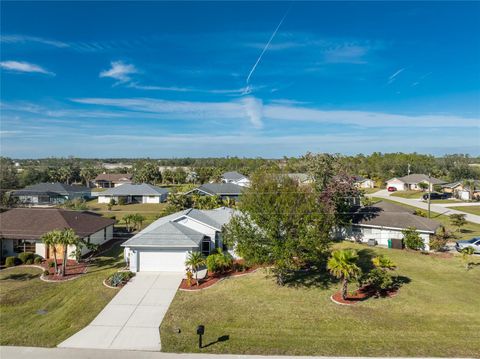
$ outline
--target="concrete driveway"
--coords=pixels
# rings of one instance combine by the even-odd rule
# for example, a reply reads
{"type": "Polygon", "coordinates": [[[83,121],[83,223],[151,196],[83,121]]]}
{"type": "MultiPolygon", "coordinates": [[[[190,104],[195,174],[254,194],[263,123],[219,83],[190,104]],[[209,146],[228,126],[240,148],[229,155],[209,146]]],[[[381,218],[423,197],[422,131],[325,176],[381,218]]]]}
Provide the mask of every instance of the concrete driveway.
{"type": "Polygon", "coordinates": [[[184,273],[170,272],[143,272],[137,274],[107,305],[89,325],[71,337],[58,345],[62,348],[115,349],[157,351],[161,350],[159,327],[183,277],[184,273]]]}

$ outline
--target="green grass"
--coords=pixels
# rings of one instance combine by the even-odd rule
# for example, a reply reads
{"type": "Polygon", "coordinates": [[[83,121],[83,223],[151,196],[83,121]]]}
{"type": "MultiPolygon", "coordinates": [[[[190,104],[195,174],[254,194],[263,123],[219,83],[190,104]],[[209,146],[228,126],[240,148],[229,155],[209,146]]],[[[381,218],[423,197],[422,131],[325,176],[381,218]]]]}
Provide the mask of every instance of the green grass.
{"type": "MultiPolygon", "coordinates": [[[[328,298],[339,289],[339,284],[334,284],[326,288],[316,285],[295,287],[280,287],[262,271],[242,277],[229,279],[201,292],[177,292],[161,326],[162,350],[168,352],[198,352],[196,328],[200,323],[205,325],[204,344],[214,343],[200,351],[207,353],[355,356],[409,356],[478,357],[480,350],[480,342],[472,338],[480,326],[478,294],[480,290],[480,265],[467,272],[459,257],[447,259],[402,251],[366,247],[350,243],[342,243],[338,246],[360,249],[363,259],[383,252],[398,264],[397,274],[409,278],[410,283],[403,285],[397,297],[386,299],[370,299],[350,307],[336,305],[328,298]],[[218,338],[229,339],[216,342],[218,338]]],[[[356,289],[351,283],[350,290],[356,289]]]]}
{"type": "Polygon", "coordinates": [[[366,194],[370,194],[375,193],[383,189],[381,188],[362,188],[362,191],[366,194]]]}
{"type": "MultiPolygon", "coordinates": [[[[439,199],[437,200],[431,200],[431,203],[434,204],[446,204],[455,203],[459,203],[459,201],[454,199],[439,199]]],[[[425,202],[427,202],[426,200],[425,202]]]]}
{"type": "MultiPolygon", "coordinates": [[[[454,240],[458,240],[469,239],[476,236],[480,236],[480,224],[475,223],[467,221],[467,224],[463,227],[461,231],[458,231],[457,228],[452,226],[450,222],[448,215],[444,215],[439,213],[431,212],[431,219],[436,221],[440,223],[448,229],[454,234],[455,238],[451,238],[454,240]]],[[[385,201],[393,203],[397,205],[416,210],[427,215],[427,211],[419,208],[384,198],[372,197],[372,200],[377,201],[385,201]]],[[[446,213],[450,207],[444,209],[446,213]]]]}
{"type": "Polygon", "coordinates": [[[404,198],[413,199],[418,199],[427,192],[417,191],[397,191],[393,193],[392,192],[391,196],[404,198]]]}
{"type": "Polygon", "coordinates": [[[119,221],[127,214],[139,213],[144,216],[147,220],[143,223],[143,227],[144,227],[160,217],[167,205],[166,203],[154,204],[138,204],[116,205],[112,207],[112,210],[108,210],[107,204],[99,204],[97,199],[92,199],[94,200],[87,201],[86,204],[90,210],[98,213],[106,217],[110,216],[114,216],[119,221]]]}
{"type": "Polygon", "coordinates": [[[450,208],[468,213],[476,215],[480,215],[480,205],[478,206],[462,206],[448,207],[450,208]]]}
{"type": "Polygon", "coordinates": [[[34,268],[15,268],[0,271],[0,345],[34,346],[51,347],[55,346],[90,323],[95,317],[115,295],[118,291],[104,287],[102,283],[108,276],[123,266],[123,249],[117,244],[114,248],[95,260],[95,264],[89,267],[87,273],[80,278],[60,283],[48,283],[40,280],[41,270],[34,268]],[[37,314],[38,310],[46,310],[46,314],[37,314]]]}

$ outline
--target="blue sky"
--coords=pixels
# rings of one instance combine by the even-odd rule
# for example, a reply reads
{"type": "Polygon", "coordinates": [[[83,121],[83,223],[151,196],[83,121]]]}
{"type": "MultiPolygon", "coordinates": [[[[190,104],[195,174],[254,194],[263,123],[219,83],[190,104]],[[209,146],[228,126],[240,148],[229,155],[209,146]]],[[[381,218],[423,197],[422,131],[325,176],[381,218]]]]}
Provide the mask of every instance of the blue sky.
{"type": "Polygon", "coordinates": [[[110,157],[258,156],[267,157],[295,156],[307,152],[364,153],[381,152],[464,153],[480,155],[480,2],[475,2],[296,2],[214,2],[208,3],[130,2],[1,2],[1,155],[21,158],[53,156],[110,157]]]}

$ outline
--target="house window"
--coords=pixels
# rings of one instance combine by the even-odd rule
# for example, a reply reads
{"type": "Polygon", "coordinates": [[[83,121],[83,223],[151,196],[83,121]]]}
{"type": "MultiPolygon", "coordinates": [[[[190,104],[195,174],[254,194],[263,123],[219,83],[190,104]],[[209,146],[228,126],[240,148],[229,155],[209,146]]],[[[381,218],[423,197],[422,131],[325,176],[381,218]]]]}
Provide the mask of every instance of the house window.
{"type": "Polygon", "coordinates": [[[107,228],[104,228],[104,241],[108,240],[107,239],[107,228]]]}
{"type": "Polygon", "coordinates": [[[33,240],[15,240],[13,244],[13,248],[15,253],[30,252],[35,253],[36,249],[35,248],[35,243],[37,243],[33,240]]]}
{"type": "Polygon", "coordinates": [[[210,253],[210,238],[206,238],[202,240],[201,249],[202,253],[204,256],[208,256],[210,253]]]}

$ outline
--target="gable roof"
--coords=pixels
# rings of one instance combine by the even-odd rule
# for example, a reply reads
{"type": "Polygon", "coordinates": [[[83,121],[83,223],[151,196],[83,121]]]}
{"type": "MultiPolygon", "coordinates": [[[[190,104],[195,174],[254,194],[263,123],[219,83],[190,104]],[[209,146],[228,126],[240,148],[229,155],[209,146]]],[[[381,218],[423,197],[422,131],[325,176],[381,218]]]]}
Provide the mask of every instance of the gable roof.
{"type": "Polygon", "coordinates": [[[58,195],[67,196],[72,194],[77,193],[91,192],[91,190],[85,186],[73,185],[63,184],[65,183],[54,182],[56,183],[39,183],[34,185],[28,186],[23,189],[14,191],[13,194],[14,196],[29,195],[39,195],[43,194],[50,195],[58,195]]]}
{"type": "MultiPolygon", "coordinates": [[[[415,184],[421,182],[429,182],[435,185],[436,184],[442,184],[446,183],[445,181],[432,177],[429,178],[429,176],[424,174],[412,174],[402,177],[396,177],[396,178],[397,179],[405,183],[410,184],[415,184]]],[[[389,181],[393,180],[394,178],[393,178],[389,180],[389,181]]]]}
{"type": "Polygon", "coordinates": [[[128,182],[132,180],[133,175],[131,174],[111,173],[104,173],[97,175],[94,181],[102,181],[121,182],[128,182]]]}
{"type": "Polygon", "coordinates": [[[226,172],[222,174],[222,178],[226,180],[237,181],[247,178],[247,177],[240,173],[235,171],[229,171],[231,172],[226,172]]]}
{"type": "Polygon", "coordinates": [[[207,210],[187,209],[158,219],[143,230],[121,245],[127,247],[138,247],[136,246],[167,248],[190,248],[198,246],[201,240],[207,235],[178,222],[184,219],[189,218],[214,228],[220,232],[222,226],[228,222],[233,214],[233,210],[225,207],[221,207],[213,210],[207,210]]]}
{"type": "Polygon", "coordinates": [[[352,223],[357,225],[369,227],[385,227],[399,229],[405,229],[409,227],[415,227],[417,230],[430,233],[434,233],[440,225],[440,223],[427,218],[415,215],[413,210],[386,201],[382,201],[371,206],[361,208],[353,214],[352,223]]]}
{"type": "Polygon", "coordinates": [[[112,188],[100,193],[99,196],[147,196],[151,195],[158,196],[163,195],[169,193],[169,190],[148,184],[144,183],[140,184],[133,184],[127,183],[120,186],[112,188]]]}
{"type": "MultiPolygon", "coordinates": [[[[461,185],[463,185],[464,181],[455,181],[457,182],[447,183],[441,186],[443,188],[452,188],[452,189],[461,185]]],[[[479,186],[480,184],[480,180],[473,180],[474,184],[474,186],[479,186]]],[[[469,186],[465,186],[465,188],[469,188],[469,186]]]]}
{"type": "Polygon", "coordinates": [[[190,193],[194,191],[201,191],[206,193],[210,195],[239,195],[243,192],[245,188],[236,184],[232,183],[208,183],[204,184],[193,190],[186,193],[190,193]]]}
{"type": "Polygon", "coordinates": [[[43,234],[52,230],[59,229],[72,228],[78,236],[82,238],[95,233],[104,228],[114,224],[115,220],[105,218],[90,212],[73,211],[61,209],[44,209],[22,208],[15,208],[0,214],[0,237],[7,239],[39,239],[43,234]]]}

